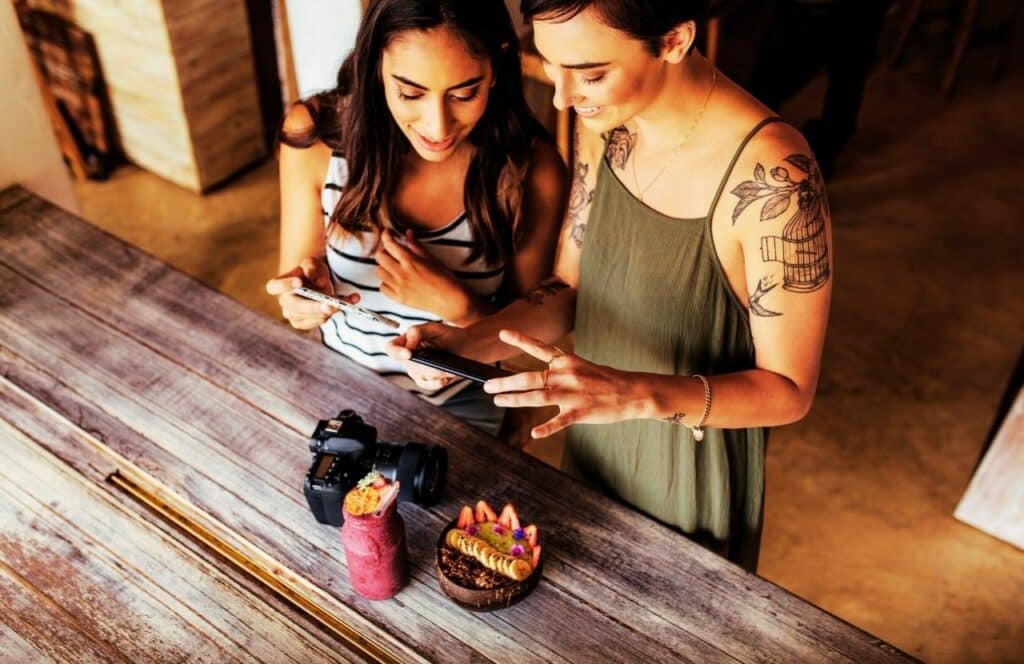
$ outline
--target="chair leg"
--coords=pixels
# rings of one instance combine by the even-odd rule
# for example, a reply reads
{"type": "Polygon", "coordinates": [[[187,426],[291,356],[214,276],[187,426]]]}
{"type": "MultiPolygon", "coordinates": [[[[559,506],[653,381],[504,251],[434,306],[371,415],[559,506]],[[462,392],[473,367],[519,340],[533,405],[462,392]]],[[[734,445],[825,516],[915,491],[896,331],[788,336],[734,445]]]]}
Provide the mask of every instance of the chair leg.
{"type": "Polygon", "coordinates": [[[951,95],[956,81],[956,77],[972,35],[980,0],[967,0],[964,9],[960,24],[960,28],[956,40],[954,54],[948,66],[943,86],[943,93],[947,98],[951,95]]]}
{"type": "Polygon", "coordinates": [[[921,12],[925,0],[910,0],[906,8],[898,39],[895,47],[890,57],[889,66],[894,69],[898,67],[902,58],[909,36],[921,12]]]}

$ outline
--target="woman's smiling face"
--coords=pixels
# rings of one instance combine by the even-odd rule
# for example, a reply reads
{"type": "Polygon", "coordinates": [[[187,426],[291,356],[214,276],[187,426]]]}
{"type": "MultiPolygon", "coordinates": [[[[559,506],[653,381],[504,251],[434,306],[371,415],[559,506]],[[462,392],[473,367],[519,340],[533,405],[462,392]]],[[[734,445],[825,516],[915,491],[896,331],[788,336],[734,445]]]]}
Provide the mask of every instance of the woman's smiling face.
{"type": "Polygon", "coordinates": [[[383,52],[381,74],[387,104],[394,120],[420,157],[428,161],[439,162],[447,159],[458,151],[486,110],[490,90],[494,79],[489,59],[476,57],[461,39],[443,27],[429,30],[404,32],[391,42],[383,52]]]}
{"type": "Polygon", "coordinates": [[[605,24],[595,9],[587,8],[567,20],[548,21],[538,18],[533,21],[535,45],[545,61],[544,69],[555,85],[554,105],[560,109],[572,107],[587,128],[597,132],[606,132],[625,123],[644,109],[660,91],[665,74],[666,61],[652,56],[641,41],[605,24]]]}

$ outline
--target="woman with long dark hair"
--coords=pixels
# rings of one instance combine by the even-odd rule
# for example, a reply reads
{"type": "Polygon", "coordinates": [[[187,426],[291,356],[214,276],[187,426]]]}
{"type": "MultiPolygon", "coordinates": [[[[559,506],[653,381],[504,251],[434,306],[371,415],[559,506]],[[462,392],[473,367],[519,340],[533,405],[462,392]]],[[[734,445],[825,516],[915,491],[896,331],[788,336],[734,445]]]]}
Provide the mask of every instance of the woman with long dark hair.
{"type": "Polygon", "coordinates": [[[353,51],[341,67],[336,88],[295,105],[284,120],[280,136],[280,173],[282,209],[280,275],[267,283],[268,293],[278,296],[284,317],[298,330],[319,327],[325,344],[493,434],[501,423],[501,411],[477,388],[443,378],[417,387],[384,347],[398,333],[290,293],[301,284],[334,294],[408,325],[435,320],[462,326],[496,310],[512,298],[528,291],[550,272],[568,183],[564,168],[550,140],[530,112],[524,99],[517,36],[502,0],[376,0],[365,13],[353,51]]]}
{"type": "MultiPolygon", "coordinates": [[[[522,350],[547,363],[544,369],[488,381],[484,388],[503,406],[557,406],[560,414],[532,431],[538,438],[570,426],[563,467],[747,568],[756,570],[763,514],[765,444],[768,428],[802,419],[814,399],[832,287],[830,215],[821,174],[802,136],[714,67],[694,47],[699,19],[708,2],[697,0],[522,0],[521,5],[555,86],[555,105],[574,108],[579,119],[572,166],[572,190],[555,276],[535,294],[463,329],[430,324],[413,327],[390,348],[396,358],[404,358],[423,341],[484,361],[496,361],[522,350]],[[575,328],[574,353],[550,345],[575,328]]],[[[416,366],[408,369],[422,379],[436,380],[435,373],[416,366]]]]}

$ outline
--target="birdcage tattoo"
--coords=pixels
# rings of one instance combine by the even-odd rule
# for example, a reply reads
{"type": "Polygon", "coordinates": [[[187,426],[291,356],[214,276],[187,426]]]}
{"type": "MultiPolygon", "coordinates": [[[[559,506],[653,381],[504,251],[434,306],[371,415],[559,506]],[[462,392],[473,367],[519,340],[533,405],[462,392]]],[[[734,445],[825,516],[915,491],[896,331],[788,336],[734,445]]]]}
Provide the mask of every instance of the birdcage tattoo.
{"type": "Polygon", "coordinates": [[[830,274],[822,198],[812,187],[807,179],[798,185],[798,210],[783,229],[781,236],[766,236],[761,239],[761,259],[766,262],[781,262],[783,266],[783,289],[795,292],[810,292],[822,287],[830,274]]]}

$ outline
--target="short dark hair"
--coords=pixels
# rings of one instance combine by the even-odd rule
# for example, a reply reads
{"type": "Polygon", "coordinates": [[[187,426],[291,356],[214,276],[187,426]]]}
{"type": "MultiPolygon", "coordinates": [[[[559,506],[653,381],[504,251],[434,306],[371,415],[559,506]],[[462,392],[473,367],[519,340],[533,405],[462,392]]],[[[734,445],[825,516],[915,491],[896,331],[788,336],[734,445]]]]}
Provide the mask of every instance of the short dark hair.
{"type": "Polygon", "coordinates": [[[643,43],[647,51],[657,57],[661,52],[665,35],[680,24],[693,20],[699,21],[704,18],[709,4],[707,0],[521,0],[521,10],[525,21],[540,20],[567,21],[591,6],[601,15],[607,25],[626,33],[643,43]]]}

